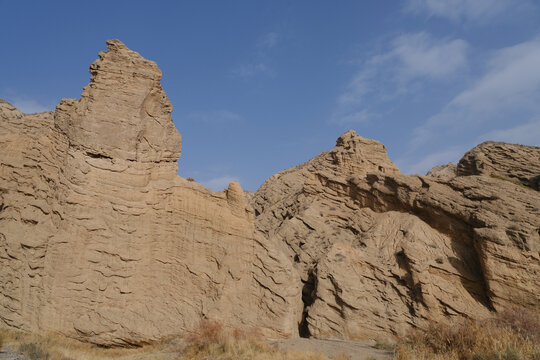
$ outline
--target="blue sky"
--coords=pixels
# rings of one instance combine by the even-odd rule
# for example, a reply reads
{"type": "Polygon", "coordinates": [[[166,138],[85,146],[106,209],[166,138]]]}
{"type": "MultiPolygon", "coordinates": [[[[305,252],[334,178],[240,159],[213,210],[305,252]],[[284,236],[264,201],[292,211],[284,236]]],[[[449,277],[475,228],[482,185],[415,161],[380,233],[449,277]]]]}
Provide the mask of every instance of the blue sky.
{"type": "Polygon", "coordinates": [[[470,147],[489,139],[540,146],[540,2],[529,0],[281,1],[136,1],[0,1],[0,52],[0,96],[26,112],[53,110],[61,98],[78,98],[89,79],[88,67],[106,47],[105,40],[118,37],[130,48],[158,63],[163,72],[162,84],[174,107],[173,119],[183,138],[182,156],[179,161],[179,175],[193,178],[215,190],[221,190],[234,178],[246,189],[253,191],[272,174],[300,163],[334,146],[335,139],[348,129],[355,129],[360,135],[381,141],[386,145],[391,159],[406,173],[425,173],[431,166],[458,160],[470,147]]]}

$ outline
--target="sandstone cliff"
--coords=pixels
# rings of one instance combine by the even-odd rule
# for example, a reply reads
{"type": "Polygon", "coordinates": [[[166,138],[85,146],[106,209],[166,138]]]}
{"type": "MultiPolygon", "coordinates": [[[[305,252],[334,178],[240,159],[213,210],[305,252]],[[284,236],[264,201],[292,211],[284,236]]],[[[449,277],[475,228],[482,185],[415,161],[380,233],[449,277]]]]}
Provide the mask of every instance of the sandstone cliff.
{"type": "Polygon", "coordinates": [[[160,84],[161,72],[157,66],[115,39],[90,67],[92,78],[79,99],[63,99],[53,113],[23,114],[3,100],[0,105],[0,326],[35,331],[51,331],[103,345],[129,345],[149,342],[171,335],[189,333],[203,317],[218,320],[232,327],[256,327],[270,337],[305,336],[355,338],[400,335],[431,320],[447,320],[457,317],[481,318],[512,304],[539,309],[540,301],[540,192],[535,190],[540,172],[538,148],[498,143],[484,143],[467,153],[458,166],[435,169],[427,176],[404,176],[388,158],[384,145],[349,131],[339,137],[335,147],[300,165],[271,176],[254,195],[243,191],[239,183],[233,182],[219,194],[177,175],[182,140],[171,119],[172,107],[160,84]]]}
{"type": "Polygon", "coordinates": [[[427,320],[445,321],[457,316],[479,318],[513,304],[535,308],[540,306],[540,193],[499,179],[477,176],[453,177],[449,174],[439,178],[401,175],[387,157],[383,145],[349,132],[339,138],[335,148],[301,165],[274,175],[263,184],[253,198],[256,227],[272,241],[286,244],[286,252],[300,273],[303,283],[304,313],[300,329],[302,334],[320,337],[376,337],[388,334],[403,335],[411,326],[424,327],[427,320]]]}
{"type": "Polygon", "coordinates": [[[278,249],[255,233],[252,210],[248,209],[241,186],[233,181],[226,192],[214,193],[197,183],[186,181],[176,175],[181,148],[180,136],[171,119],[172,106],[160,85],[161,73],[156,64],[141,57],[114,39],[90,67],[92,78],[79,100],[63,99],[54,113],[25,115],[5,102],[0,103],[0,280],[0,319],[4,325],[32,331],[52,331],[106,345],[136,344],[191,330],[203,318],[217,319],[233,326],[257,326],[270,336],[295,336],[300,312],[299,282],[290,262],[278,249]]]}

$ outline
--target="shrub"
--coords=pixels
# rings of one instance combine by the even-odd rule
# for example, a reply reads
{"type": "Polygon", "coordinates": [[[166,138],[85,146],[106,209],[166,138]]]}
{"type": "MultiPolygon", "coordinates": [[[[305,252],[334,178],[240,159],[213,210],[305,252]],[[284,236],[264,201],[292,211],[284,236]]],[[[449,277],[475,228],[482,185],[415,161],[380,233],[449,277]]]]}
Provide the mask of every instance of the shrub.
{"type": "Polygon", "coordinates": [[[383,341],[377,340],[374,346],[377,349],[390,351],[394,349],[394,346],[383,341]]]}
{"type": "Polygon", "coordinates": [[[31,360],[46,360],[50,358],[48,352],[38,345],[34,343],[22,343],[19,347],[19,352],[23,354],[28,358],[31,360]]]}
{"type": "MultiPolygon", "coordinates": [[[[209,359],[246,360],[328,360],[328,358],[319,353],[294,351],[281,351],[276,347],[263,340],[259,331],[255,329],[248,331],[237,329],[224,327],[221,323],[210,320],[202,320],[194,333],[187,338],[187,347],[183,350],[182,359],[197,360],[209,359]]],[[[333,360],[350,360],[350,357],[346,355],[339,355],[333,360]]]]}
{"type": "Polygon", "coordinates": [[[235,358],[239,357],[244,358],[251,358],[258,353],[271,353],[277,351],[265,342],[260,341],[260,336],[256,331],[248,332],[237,329],[226,329],[221,323],[210,320],[202,320],[199,325],[198,329],[187,338],[188,346],[183,356],[188,359],[192,359],[203,358],[208,356],[217,357],[235,358]]]}
{"type": "Polygon", "coordinates": [[[502,312],[495,318],[484,321],[461,320],[453,324],[430,324],[426,330],[413,332],[407,339],[401,341],[395,351],[395,358],[399,360],[418,359],[434,359],[485,360],[512,360],[529,359],[540,360],[540,349],[538,315],[528,310],[516,308],[512,308],[502,312]]]}
{"type": "Polygon", "coordinates": [[[495,319],[500,326],[507,326],[523,336],[540,342],[540,315],[528,309],[513,306],[501,311],[495,319]]]}

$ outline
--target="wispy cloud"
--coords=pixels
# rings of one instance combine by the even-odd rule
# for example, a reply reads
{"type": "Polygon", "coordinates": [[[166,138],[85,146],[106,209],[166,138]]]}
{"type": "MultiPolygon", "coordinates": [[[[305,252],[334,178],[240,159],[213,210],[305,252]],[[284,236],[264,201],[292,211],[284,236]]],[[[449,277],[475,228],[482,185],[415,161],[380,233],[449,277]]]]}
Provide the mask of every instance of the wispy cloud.
{"type": "Polygon", "coordinates": [[[416,161],[404,159],[397,160],[396,163],[402,172],[410,174],[424,174],[434,167],[438,165],[446,164],[450,162],[457,162],[471,147],[467,145],[456,145],[428,155],[416,161]]]}
{"type": "Polygon", "coordinates": [[[235,76],[243,78],[250,78],[259,75],[264,75],[272,77],[276,75],[276,71],[270,66],[270,54],[278,44],[281,38],[280,34],[276,32],[269,32],[260,37],[257,41],[252,51],[247,57],[247,59],[233,69],[232,69],[231,73],[235,76]]]}
{"type": "Polygon", "coordinates": [[[337,99],[337,106],[332,117],[333,122],[342,123],[365,122],[372,118],[380,116],[374,108],[395,98],[409,93],[414,87],[410,83],[426,81],[445,81],[451,79],[455,73],[467,67],[467,43],[460,39],[437,39],[424,32],[411,34],[405,34],[397,37],[390,41],[386,51],[370,57],[361,63],[361,69],[353,77],[345,90],[337,99]]]}
{"type": "Polygon", "coordinates": [[[406,12],[446,18],[455,21],[464,21],[479,24],[484,23],[498,16],[501,16],[513,12],[523,10],[532,6],[531,2],[527,0],[514,1],[516,0],[408,0],[405,6],[406,12]]]}
{"type": "Polygon", "coordinates": [[[388,60],[396,59],[399,64],[396,72],[401,81],[407,81],[416,78],[422,77],[434,79],[442,79],[452,74],[466,66],[467,62],[466,54],[467,44],[464,40],[459,39],[451,40],[440,40],[436,39],[424,32],[419,33],[402,35],[396,38],[392,43],[392,48],[389,53],[373,60],[377,63],[382,62],[383,64],[388,60]]]}
{"type": "MultiPolygon", "coordinates": [[[[25,96],[21,96],[17,95],[13,96],[9,95],[5,95],[5,100],[9,102],[20,111],[24,113],[37,113],[49,111],[54,111],[55,107],[54,105],[44,105],[35,100],[25,96]]],[[[0,96],[0,97],[4,97],[4,96],[0,96]]]]}
{"type": "Polygon", "coordinates": [[[242,121],[244,119],[238,114],[227,110],[218,110],[198,111],[192,112],[187,115],[188,120],[204,124],[223,124],[234,123],[242,121]]]}
{"type": "Polygon", "coordinates": [[[518,123],[528,122],[540,113],[540,73],[537,68],[540,63],[540,39],[533,40],[499,50],[492,57],[488,62],[484,74],[468,88],[464,90],[452,99],[440,112],[433,116],[424,124],[416,129],[411,144],[415,147],[434,140],[443,132],[445,136],[468,133],[482,124],[489,123],[491,127],[511,122],[518,123]]]}
{"type": "Polygon", "coordinates": [[[270,49],[277,45],[279,40],[280,40],[280,36],[281,35],[276,32],[269,32],[260,38],[257,44],[259,48],[266,49],[270,49]]]}
{"type": "Polygon", "coordinates": [[[530,122],[505,129],[493,130],[479,136],[476,142],[491,141],[500,141],[521,144],[540,146],[540,119],[535,119],[530,122]]]}
{"type": "Polygon", "coordinates": [[[234,181],[238,181],[239,182],[238,178],[231,176],[226,175],[228,176],[223,176],[210,179],[211,180],[204,181],[201,183],[205,186],[216,192],[221,191],[227,188],[230,182],[234,181]]]}
{"type": "Polygon", "coordinates": [[[275,76],[275,71],[268,67],[268,65],[262,62],[260,63],[251,63],[243,64],[239,66],[232,71],[234,75],[243,78],[249,78],[259,74],[263,74],[271,76],[275,76]]]}
{"type": "Polygon", "coordinates": [[[395,162],[404,173],[415,174],[424,174],[435,166],[459,161],[466,152],[478,144],[487,141],[497,141],[527,145],[540,146],[540,117],[529,122],[515,126],[503,129],[493,130],[482,134],[473,140],[467,141],[457,145],[453,145],[447,148],[420,158],[420,160],[404,159],[399,159],[395,162]]]}

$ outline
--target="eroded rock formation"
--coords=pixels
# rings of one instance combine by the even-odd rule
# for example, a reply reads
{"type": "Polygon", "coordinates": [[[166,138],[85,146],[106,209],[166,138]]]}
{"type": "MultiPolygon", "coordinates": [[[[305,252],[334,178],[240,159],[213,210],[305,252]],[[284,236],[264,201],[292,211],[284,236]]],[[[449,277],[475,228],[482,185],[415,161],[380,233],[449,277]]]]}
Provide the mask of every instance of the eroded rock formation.
{"type": "Polygon", "coordinates": [[[477,146],[466,153],[457,166],[457,174],[461,176],[474,175],[485,175],[504,180],[516,181],[540,191],[540,147],[487,141],[477,146]]]}
{"type": "Polygon", "coordinates": [[[219,194],[176,175],[182,140],[171,119],[172,106],[160,85],[161,73],[157,66],[115,39],[90,67],[92,78],[79,99],[63,99],[54,113],[24,114],[0,100],[0,325],[32,331],[52,331],[103,345],[139,344],[191,331],[203,317],[218,320],[231,327],[256,327],[270,337],[306,336],[354,338],[399,335],[414,327],[423,327],[429,319],[445,321],[454,317],[483,317],[514,304],[538,309],[540,302],[540,193],[535,181],[540,174],[538,148],[488,142],[470,151],[456,168],[443,167],[425,176],[404,176],[388,158],[384,145],[349,131],[338,139],[335,147],[300,165],[271,176],[255,194],[245,192],[235,181],[219,194]]]}
{"type": "Polygon", "coordinates": [[[117,40],[107,42],[109,48],[90,67],[92,78],[79,100],[63,99],[54,113],[24,115],[5,102],[0,103],[0,274],[0,318],[4,325],[34,331],[52,331],[106,345],[136,344],[191,330],[204,317],[220,320],[232,326],[257,326],[270,336],[294,336],[297,332],[300,284],[289,260],[276,248],[255,233],[252,210],[248,208],[240,184],[232,182],[226,192],[216,193],[176,175],[181,148],[180,136],[171,119],[172,106],[160,86],[161,73],[156,64],[141,57],[117,40]]]}
{"type": "Polygon", "coordinates": [[[451,162],[445,165],[439,165],[434,167],[426,173],[426,176],[429,176],[437,178],[447,179],[451,179],[457,176],[457,164],[451,162]]]}
{"type": "Polygon", "coordinates": [[[389,160],[382,145],[349,132],[339,138],[335,148],[301,165],[274,175],[263,184],[253,198],[256,227],[275,242],[287,244],[286,253],[294,261],[303,281],[304,314],[300,333],[320,337],[375,337],[387,334],[403,335],[411,326],[422,327],[429,320],[444,321],[455,316],[482,317],[513,304],[536,308],[540,305],[540,193],[503,180],[483,176],[439,177],[402,175],[389,160]],[[377,159],[373,164],[368,159],[377,159]]]}

